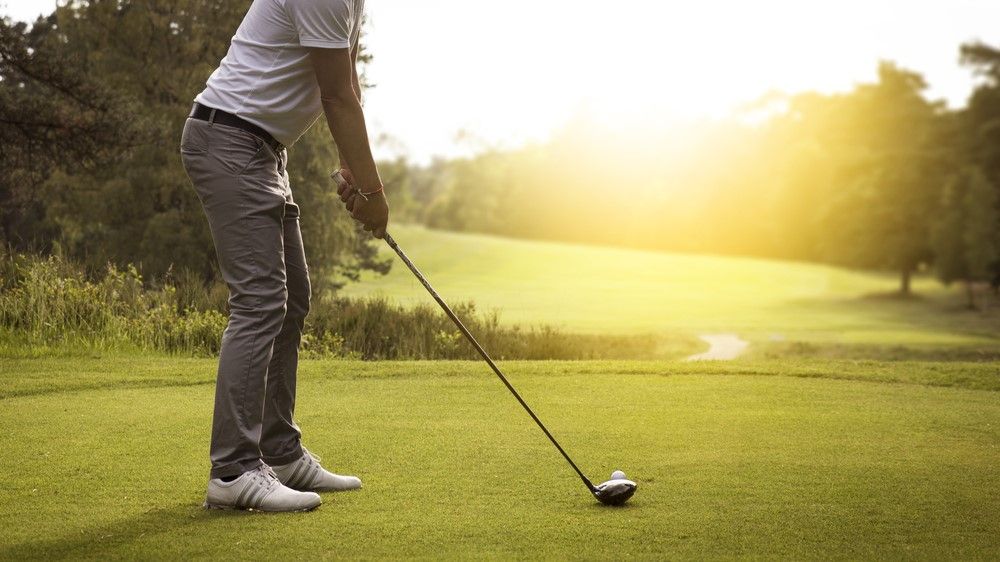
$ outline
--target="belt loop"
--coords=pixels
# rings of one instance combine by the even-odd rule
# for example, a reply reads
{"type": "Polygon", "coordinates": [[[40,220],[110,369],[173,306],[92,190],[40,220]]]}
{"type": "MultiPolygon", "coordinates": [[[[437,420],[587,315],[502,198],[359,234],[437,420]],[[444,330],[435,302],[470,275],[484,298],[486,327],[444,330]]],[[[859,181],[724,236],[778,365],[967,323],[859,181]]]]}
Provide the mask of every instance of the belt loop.
{"type": "Polygon", "coordinates": [[[210,126],[214,125],[215,118],[217,110],[214,108],[212,109],[211,109],[208,121],[210,126]]]}

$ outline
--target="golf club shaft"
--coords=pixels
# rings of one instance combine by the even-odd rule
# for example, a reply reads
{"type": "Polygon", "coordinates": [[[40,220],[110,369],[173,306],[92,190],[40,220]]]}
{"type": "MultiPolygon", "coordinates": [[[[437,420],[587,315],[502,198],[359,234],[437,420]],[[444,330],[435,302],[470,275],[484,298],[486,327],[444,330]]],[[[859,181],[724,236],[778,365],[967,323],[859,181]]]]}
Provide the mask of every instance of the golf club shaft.
{"type": "Polygon", "coordinates": [[[483,358],[507,388],[576,472],[591,492],[595,493],[595,487],[576,465],[507,379],[485,350],[446,303],[438,294],[423,275],[411,261],[390,235],[386,232],[384,239],[421,283],[448,316],[483,358]]]}

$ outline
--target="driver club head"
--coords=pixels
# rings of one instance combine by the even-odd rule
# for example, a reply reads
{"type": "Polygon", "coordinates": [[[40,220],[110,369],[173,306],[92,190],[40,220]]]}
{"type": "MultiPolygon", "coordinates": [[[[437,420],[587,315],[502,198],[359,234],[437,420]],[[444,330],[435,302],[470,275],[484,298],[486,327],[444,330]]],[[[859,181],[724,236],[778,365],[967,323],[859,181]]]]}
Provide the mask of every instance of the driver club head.
{"type": "Polygon", "coordinates": [[[637,484],[633,481],[623,478],[609,480],[594,487],[593,493],[594,497],[601,503],[606,505],[619,506],[624,504],[627,500],[633,496],[637,488],[637,484]]]}

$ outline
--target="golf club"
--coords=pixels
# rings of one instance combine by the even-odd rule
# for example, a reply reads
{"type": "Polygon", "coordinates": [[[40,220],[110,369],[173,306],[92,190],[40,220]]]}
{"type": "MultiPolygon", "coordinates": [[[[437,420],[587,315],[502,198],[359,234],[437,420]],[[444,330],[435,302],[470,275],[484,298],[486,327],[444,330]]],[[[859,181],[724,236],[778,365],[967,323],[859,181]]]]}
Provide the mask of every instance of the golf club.
{"type": "MultiPolygon", "coordinates": [[[[626,479],[622,471],[614,471],[611,479],[596,486],[581,471],[508,380],[486,351],[436,291],[390,235],[386,232],[384,239],[430,294],[457,327],[483,358],[501,381],[513,395],[574,470],[597,500],[605,505],[622,505],[635,493],[637,486],[636,482],[626,479]]],[[[348,183],[338,171],[331,175],[339,187],[348,183]]]]}

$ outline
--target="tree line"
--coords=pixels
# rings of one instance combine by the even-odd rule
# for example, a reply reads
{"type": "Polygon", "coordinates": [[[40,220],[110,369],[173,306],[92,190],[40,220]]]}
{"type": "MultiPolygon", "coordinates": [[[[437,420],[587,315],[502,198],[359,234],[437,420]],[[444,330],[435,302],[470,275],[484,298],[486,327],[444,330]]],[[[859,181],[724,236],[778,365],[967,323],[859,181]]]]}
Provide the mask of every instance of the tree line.
{"type": "Polygon", "coordinates": [[[615,131],[583,122],[571,123],[550,141],[518,150],[491,151],[469,158],[415,166],[401,159],[389,166],[390,191],[399,191],[412,218],[434,227],[526,237],[666,250],[721,253],[812,261],[898,273],[900,293],[909,294],[913,274],[930,269],[944,282],[1000,284],[1000,50],[976,42],[960,47],[961,62],[975,68],[981,79],[964,108],[950,109],[926,96],[927,83],[921,75],[884,61],[878,64],[877,80],[838,94],[768,95],[734,118],[720,122],[703,122],[661,131],[615,131]]]}
{"type": "MultiPolygon", "coordinates": [[[[440,159],[423,166],[400,159],[380,164],[395,219],[423,223],[436,228],[660,250],[724,253],[822,262],[898,273],[900,292],[909,293],[912,274],[931,269],[945,282],[1000,283],[1000,50],[980,42],[960,46],[960,60],[981,77],[964,108],[951,109],[927,97],[924,77],[888,62],[879,63],[877,79],[838,94],[767,95],[735,118],[652,130],[607,130],[585,119],[571,122],[548,141],[513,150],[486,150],[471,158],[440,159]]],[[[197,275],[209,283],[216,275],[214,252],[201,208],[180,164],[177,143],[192,99],[223,55],[248,3],[230,0],[73,0],[30,26],[0,20],[0,243],[12,250],[62,254],[101,272],[107,263],[139,264],[147,280],[167,275],[197,275]]],[[[388,263],[378,258],[375,246],[340,209],[326,174],[336,165],[335,148],[320,123],[290,151],[291,184],[304,213],[301,226],[316,283],[356,280],[362,271],[387,271],[388,263]]]]}

